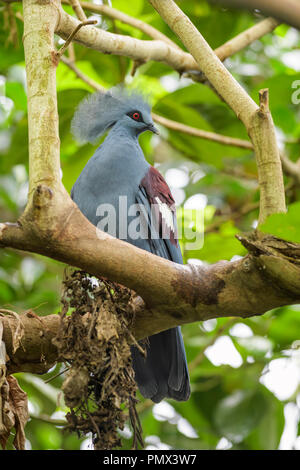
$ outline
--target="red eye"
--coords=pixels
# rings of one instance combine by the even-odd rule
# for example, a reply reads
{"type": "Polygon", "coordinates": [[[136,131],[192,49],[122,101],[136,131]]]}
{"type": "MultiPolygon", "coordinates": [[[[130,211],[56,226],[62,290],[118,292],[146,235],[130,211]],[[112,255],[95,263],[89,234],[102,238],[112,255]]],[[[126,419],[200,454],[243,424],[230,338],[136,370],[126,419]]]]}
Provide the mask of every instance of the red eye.
{"type": "Polygon", "coordinates": [[[132,119],[139,120],[140,116],[141,115],[137,112],[136,112],[134,113],[133,113],[132,117],[134,118],[132,119]]]}

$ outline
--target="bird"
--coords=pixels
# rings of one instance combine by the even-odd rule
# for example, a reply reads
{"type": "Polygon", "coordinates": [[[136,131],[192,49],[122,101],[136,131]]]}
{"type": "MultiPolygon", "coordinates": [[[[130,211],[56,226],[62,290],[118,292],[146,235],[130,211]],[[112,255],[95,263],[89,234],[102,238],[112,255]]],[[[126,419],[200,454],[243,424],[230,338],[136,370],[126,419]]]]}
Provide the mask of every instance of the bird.
{"type": "MultiPolygon", "coordinates": [[[[89,160],[75,182],[71,191],[71,197],[81,211],[91,223],[114,236],[154,254],[183,265],[182,253],[176,235],[177,230],[175,201],[168,185],[159,171],[147,162],[139,142],[139,137],[144,131],[159,132],[153,121],[148,97],[139,90],[134,90],[123,87],[115,87],[105,91],[96,91],[81,101],[74,114],[71,125],[71,130],[76,140],[82,143],[87,142],[94,143],[107,132],[106,137],[89,160]],[[138,206],[140,210],[140,232],[135,222],[136,216],[124,213],[124,199],[128,208],[138,206]],[[99,214],[104,216],[104,209],[110,209],[111,217],[104,223],[106,216],[99,220],[99,214]]],[[[132,364],[137,385],[142,396],[151,399],[155,404],[167,397],[178,401],[187,401],[190,396],[190,382],[185,349],[180,326],[153,335],[148,338],[145,358],[136,346],[131,347],[132,364]]]]}

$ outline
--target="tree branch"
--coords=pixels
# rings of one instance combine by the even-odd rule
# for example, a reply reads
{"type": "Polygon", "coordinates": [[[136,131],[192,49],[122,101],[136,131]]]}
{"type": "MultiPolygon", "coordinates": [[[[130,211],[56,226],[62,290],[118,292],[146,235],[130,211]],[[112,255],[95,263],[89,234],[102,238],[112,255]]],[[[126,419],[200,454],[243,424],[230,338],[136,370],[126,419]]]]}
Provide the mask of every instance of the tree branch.
{"type": "MultiPolygon", "coordinates": [[[[114,34],[98,29],[92,29],[93,33],[89,32],[83,30],[77,34],[75,41],[88,47],[104,53],[109,53],[126,56],[136,61],[145,62],[152,60],[162,62],[181,73],[195,70],[200,71],[198,64],[189,53],[182,51],[175,43],[165,36],[153,41],[146,41],[137,39],[127,36],[114,34]]],[[[236,37],[216,50],[223,60],[231,54],[237,52],[248,45],[255,40],[273,30],[278,24],[273,19],[268,19],[254,26],[236,37]]],[[[66,39],[76,27],[78,21],[61,9],[60,14],[60,20],[56,30],[57,34],[66,39]]],[[[101,5],[97,6],[90,4],[90,10],[95,11],[102,10],[116,18],[124,15],[123,13],[115,11],[106,5],[101,5]]],[[[130,22],[132,26],[137,26],[137,20],[127,16],[126,22],[130,22]]],[[[89,3],[83,2],[80,4],[86,7],[89,3]]]]}
{"type": "MultiPolygon", "coordinates": [[[[75,41],[85,46],[99,51],[105,53],[126,56],[134,60],[141,61],[146,61],[153,60],[164,63],[176,70],[180,72],[187,70],[197,70],[198,66],[190,54],[173,47],[160,40],[141,40],[128,36],[120,35],[112,33],[99,29],[89,27],[89,31],[82,29],[76,35],[75,41]]],[[[78,24],[78,20],[70,16],[62,9],[60,9],[60,17],[56,29],[56,34],[65,39],[72,33],[78,24]]]]}
{"type": "Polygon", "coordinates": [[[227,58],[231,56],[245,48],[255,41],[259,39],[263,36],[273,31],[280,23],[279,21],[273,18],[266,18],[238,35],[225,43],[216,49],[214,51],[221,61],[223,61],[227,58]]]}
{"type": "MultiPolygon", "coordinates": [[[[112,247],[99,243],[93,251],[95,260],[87,265],[86,258],[93,256],[90,252],[76,260],[76,264],[99,277],[109,269],[111,278],[118,278],[107,263],[107,248],[110,252],[111,265],[118,266],[119,277],[124,285],[135,286],[144,294],[147,290],[147,303],[138,297],[134,303],[135,317],[131,331],[138,340],[169,328],[187,323],[221,317],[246,317],[262,314],[271,309],[289,304],[296,304],[300,302],[300,249],[299,245],[282,241],[273,237],[254,234],[247,236],[239,236],[240,241],[248,248],[249,254],[244,258],[234,262],[221,262],[208,266],[178,265],[112,238],[112,247]],[[119,265],[120,255],[127,268],[125,273],[119,265]],[[134,260],[130,263],[132,256],[134,260]]],[[[4,328],[4,338],[8,354],[11,359],[8,365],[10,371],[29,371],[37,373],[45,373],[59,358],[52,341],[53,337],[59,332],[60,320],[58,314],[40,318],[31,313],[19,316],[23,326],[23,335],[19,348],[13,353],[13,339],[17,326],[17,322],[14,316],[6,316],[2,319],[4,328]]],[[[51,256],[66,262],[75,262],[74,246],[67,258],[60,251],[67,245],[62,242],[60,250],[56,245],[56,252],[52,251],[51,256]]],[[[80,233],[78,239],[73,240],[74,245],[78,244],[86,250],[87,240],[83,243],[80,233]]],[[[94,242],[90,238],[88,244],[94,242]]]]}
{"type": "Polygon", "coordinates": [[[20,372],[29,372],[41,374],[46,373],[59,359],[57,350],[52,342],[53,338],[57,335],[60,324],[60,317],[57,315],[52,315],[40,317],[30,311],[27,313],[15,316],[11,315],[0,316],[0,321],[3,326],[3,337],[6,347],[7,353],[10,359],[7,365],[9,373],[20,372]],[[22,323],[22,334],[18,336],[20,340],[18,345],[15,344],[16,333],[20,322],[22,323]]]}
{"type": "MultiPolygon", "coordinates": [[[[111,53],[128,56],[138,63],[142,63],[151,60],[157,60],[165,63],[181,73],[184,72],[200,71],[197,65],[191,56],[180,49],[178,45],[169,38],[155,28],[143,22],[107,5],[98,5],[87,2],[79,2],[75,0],[82,10],[84,9],[106,15],[113,19],[117,19],[142,31],[154,39],[169,45],[172,49],[160,49],[159,44],[154,44],[154,50],[152,51],[151,43],[126,36],[115,35],[102,30],[100,35],[93,36],[92,40],[85,41],[84,35],[76,39],[77,42],[105,53],[111,53]],[[117,42],[113,42],[114,35],[117,42]],[[174,49],[178,51],[174,56],[174,49]]],[[[223,61],[231,55],[241,50],[259,38],[275,29],[279,22],[271,18],[267,18],[241,33],[224,44],[215,50],[216,55],[223,61]]],[[[77,25],[75,21],[71,26],[67,20],[68,14],[62,9],[59,16],[63,16],[62,22],[57,32],[65,39],[72,34],[77,25]],[[63,31],[66,25],[68,31],[63,31]]],[[[199,82],[199,74],[191,74],[192,79],[199,82]]],[[[7,3],[11,3],[19,0],[2,0],[7,3]]],[[[69,0],[63,0],[63,3],[70,4],[69,0]]],[[[82,16],[77,10],[73,10],[77,13],[82,16]]],[[[69,17],[71,22],[73,17],[69,17]]]]}
{"type": "Polygon", "coordinates": [[[78,32],[83,26],[92,25],[96,24],[98,22],[95,20],[84,20],[84,21],[78,24],[74,30],[66,40],[65,42],[60,49],[56,52],[56,57],[58,61],[72,42],[75,36],[78,32]]]}
{"type": "Polygon", "coordinates": [[[204,139],[213,141],[228,146],[233,146],[253,150],[253,145],[249,141],[231,137],[207,131],[189,126],[169,119],[159,115],[153,112],[152,115],[153,119],[158,123],[172,130],[185,133],[186,134],[204,139]]]}
{"type": "Polygon", "coordinates": [[[87,19],[87,18],[85,14],[79,1],[80,0],[69,0],[69,2],[68,2],[72,7],[77,17],[81,22],[85,22],[87,19]]]}
{"type": "Polygon", "coordinates": [[[275,131],[271,115],[266,100],[268,96],[267,92],[260,93],[260,108],[257,105],[233,77],[216,56],[201,34],[189,19],[172,0],[165,0],[161,2],[157,0],[148,0],[180,39],[196,60],[200,68],[219,94],[223,98],[245,125],[254,147],[258,166],[260,187],[262,195],[260,202],[260,211],[259,222],[263,223],[268,214],[286,212],[285,201],[285,196],[280,158],[276,140],[275,131]],[[276,195],[273,189],[273,176],[277,176],[276,195]]]}
{"type": "Polygon", "coordinates": [[[247,129],[249,126],[251,116],[258,108],[257,104],[255,103],[241,86],[233,77],[213,51],[203,37],[190,20],[172,0],[165,0],[161,2],[158,0],[148,0],[174,32],[175,32],[192,55],[197,63],[199,68],[205,75],[209,81],[224,100],[242,121],[247,129]]]}
{"type": "Polygon", "coordinates": [[[275,18],[296,28],[300,29],[300,3],[296,0],[285,0],[284,2],[280,0],[243,0],[243,3],[239,0],[211,0],[212,3],[220,3],[223,5],[251,10],[257,9],[266,15],[270,15],[275,18]]]}
{"type": "MultiPolygon", "coordinates": [[[[153,39],[157,40],[161,40],[165,42],[176,49],[181,50],[180,47],[169,38],[158,30],[150,25],[138,19],[124,13],[116,9],[104,4],[100,5],[88,2],[79,2],[82,9],[104,15],[113,19],[129,25],[141,31],[153,39]]],[[[63,4],[68,4],[72,2],[67,0],[63,0],[63,4]]]]}
{"type": "Polygon", "coordinates": [[[97,91],[105,91],[107,90],[103,87],[97,82],[86,75],[79,69],[73,61],[68,58],[62,55],[61,60],[65,65],[66,65],[75,73],[77,77],[84,81],[87,84],[93,89],[97,91]]]}

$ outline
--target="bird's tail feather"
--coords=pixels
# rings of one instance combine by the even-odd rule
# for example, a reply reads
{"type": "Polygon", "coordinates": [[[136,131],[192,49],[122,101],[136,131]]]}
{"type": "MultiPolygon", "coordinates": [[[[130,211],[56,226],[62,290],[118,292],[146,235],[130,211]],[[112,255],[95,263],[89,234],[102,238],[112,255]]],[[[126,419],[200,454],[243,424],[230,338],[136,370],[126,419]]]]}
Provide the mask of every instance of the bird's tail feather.
{"type": "Polygon", "coordinates": [[[172,398],[178,401],[187,401],[190,395],[190,390],[189,377],[184,346],[180,328],[178,327],[157,334],[149,337],[149,343],[147,346],[147,355],[145,359],[136,348],[132,346],[132,352],[133,366],[135,373],[135,377],[141,393],[145,398],[149,398],[156,403],[160,402],[164,398],[172,398]]]}

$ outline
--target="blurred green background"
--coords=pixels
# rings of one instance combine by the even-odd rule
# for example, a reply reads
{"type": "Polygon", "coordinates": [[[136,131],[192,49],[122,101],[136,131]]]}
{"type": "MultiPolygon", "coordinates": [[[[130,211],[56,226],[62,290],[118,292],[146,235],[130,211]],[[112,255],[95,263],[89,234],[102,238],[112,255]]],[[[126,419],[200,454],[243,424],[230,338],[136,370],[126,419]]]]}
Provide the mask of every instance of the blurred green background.
{"type": "MultiPolygon", "coordinates": [[[[188,403],[177,403],[171,400],[155,405],[141,397],[138,405],[147,449],[300,449],[299,411],[300,403],[300,305],[284,307],[247,320],[224,318],[182,327],[191,376],[192,394],[188,403]]],[[[238,232],[251,230],[257,223],[258,186],[255,159],[251,151],[217,144],[160,127],[161,136],[154,136],[147,132],[139,139],[149,162],[156,165],[166,178],[176,199],[179,214],[184,206],[203,209],[205,226],[203,249],[188,251],[183,240],[182,247],[186,263],[213,263],[219,260],[231,260],[244,255],[245,251],[235,237],[238,232]]],[[[107,88],[122,82],[141,88],[151,95],[154,111],[163,116],[196,127],[230,136],[247,139],[246,131],[234,114],[207,85],[195,83],[162,64],[150,62],[143,65],[131,76],[132,62],[126,58],[103,54],[75,45],[76,65],[85,74],[107,88]]],[[[15,221],[25,207],[28,187],[28,157],[26,79],[22,43],[23,23],[15,17],[16,35],[9,33],[13,30],[6,6],[0,3],[0,221],[15,221]]],[[[300,157],[300,105],[292,102],[293,84],[300,79],[299,31],[281,24],[276,30],[226,61],[225,65],[256,101],[259,89],[269,87],[270,103],[280,146],[294,162],[300,157]]],[[[7,249],[0,251],[0,307],[20,312],[32,309],[41,315],[59,312],[63,265],[42,257],[7,249]]],[[[66,410],[60,390],[63,376],[44,383],[64,367],[59,364],[46,375],[17,374],[20,385],[28,394],[31,418],[26,427],[27,449],[91,449],[91,437],[82,439],[62,431],[61,425],[66,410]]],[[[81,99],[93,90],[61,62],[57,70],[57,88],[60,125],[62,178],[68,192],[95,149],[92,145],[77,145],[70,132],[70,122],[75,108],[81,99]]],[[[203,1],[191,0],[178,2],[214,49],[260,20],[260,15],[214,7],[203,1]]],[[[179,43],[177,39],[145,0],[112,0],[112,6],[152,25],[179,43]]],[[[287,201],[294,211],[288,228],[281,225],[281,236],[288,239],[292,232],[299,234],[299,185],[285,176],[287,201]]],[[[95,15],[99,19],[100,26],[112,32],[149,40],[143,33],[119,22],[95,15]]],[[[122,432],[124,448],[130,448],[132,441],[130,427],[122,432]]],[[[20,4],[12,4],[12,11],[20,16],[22,9],[20,4]]],[[[57,37],[57,48],[63,42],[57,37]]]]}

